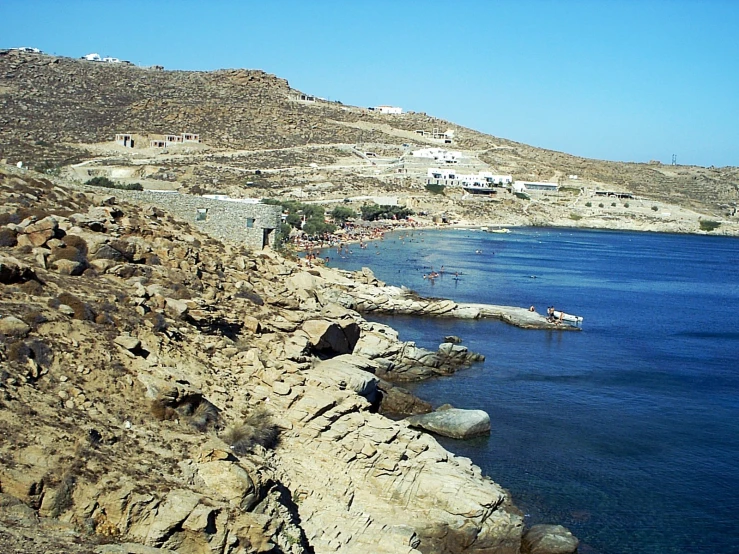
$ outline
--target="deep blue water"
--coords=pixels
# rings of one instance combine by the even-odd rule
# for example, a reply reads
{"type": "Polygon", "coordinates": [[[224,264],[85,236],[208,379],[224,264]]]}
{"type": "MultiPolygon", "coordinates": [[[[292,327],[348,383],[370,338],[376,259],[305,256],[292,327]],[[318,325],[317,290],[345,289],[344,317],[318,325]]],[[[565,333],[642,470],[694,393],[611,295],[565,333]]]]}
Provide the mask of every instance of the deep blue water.
{"type": "Polygon", "coordinates": [[[398,328],[402,338],[435,349],[446,334],[459,335],[470,349],[485,354],[487,361],[459,373],[412,386],[415,393],[434,403],[487,410],[492,420],[491,436],[467,442],[439,439],[449,450],[471,458],[483,471],[512,492],[515,503],[526,513],[526,523],[561,523],[581,538],[581,554],[739,553],[739,238],[641,233],[527,228],[504,235],[462,230],[393,233],[361,250],[356,244],[342,259],[334,250],[322,253],[332,257],[329,265],[353,270],[369,265],[379,278],[391,284],[408,286],[421,294],[464,301],[535,307],[541,314],[550,305],[584,317],[583,332],[521,330],[496,321],[462,321],[400,317],[373,318],[398,328]],[[423,274],[444,267],[446,273],[432,283],[423,274]]]}

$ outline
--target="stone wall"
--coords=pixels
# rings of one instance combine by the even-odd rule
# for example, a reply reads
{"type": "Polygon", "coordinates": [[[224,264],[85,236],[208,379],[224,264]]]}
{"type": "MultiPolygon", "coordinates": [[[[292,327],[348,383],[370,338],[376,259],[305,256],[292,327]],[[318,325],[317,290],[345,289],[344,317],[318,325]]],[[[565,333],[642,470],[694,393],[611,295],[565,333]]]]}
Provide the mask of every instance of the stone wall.
{"type": "Polygon", "coordinates": [[[176,193],[144,191],[128,191],[103,189],[122,199],[129,199],[139,203],[148,203],[161,208],[171,213],[176,217],[189,223],[201,231],[217,238],[241,243],[253,250],[260,250],[265,246],[275,247],[276,239],[281,223],[281,210],[279,206],[256,203],[247,203],[230,200],[222,200],[176,193]],[[253,226],[249,227],[249,219],[253,220],[253,226]]]}

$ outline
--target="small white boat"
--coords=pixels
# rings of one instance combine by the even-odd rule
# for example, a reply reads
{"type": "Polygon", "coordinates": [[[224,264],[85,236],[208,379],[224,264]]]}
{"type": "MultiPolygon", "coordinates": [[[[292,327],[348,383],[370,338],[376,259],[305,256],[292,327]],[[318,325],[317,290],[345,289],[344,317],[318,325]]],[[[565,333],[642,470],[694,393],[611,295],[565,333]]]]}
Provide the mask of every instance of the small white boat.
{"type": "Polygon", "coordinates": [[[488,232],[493,233],[497,233],[501,234],[510,233],[511,231],[507,228],[500,228],[498,229],[489,229],[488,232]]]}
{"type": "Polygon", "coordinates": [[[553,313],[553,317],[555,321],[560,321],[569,323],[577,325],[582,323],[583,317],[565,313],[560,311],[555,310],[553,313]]]}

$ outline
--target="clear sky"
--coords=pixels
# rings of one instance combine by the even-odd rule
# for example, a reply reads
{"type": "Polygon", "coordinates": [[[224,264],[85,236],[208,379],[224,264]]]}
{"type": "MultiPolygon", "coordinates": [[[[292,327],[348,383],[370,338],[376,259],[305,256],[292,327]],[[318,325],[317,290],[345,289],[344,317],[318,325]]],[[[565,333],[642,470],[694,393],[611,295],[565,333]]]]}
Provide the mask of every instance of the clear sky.
{"type": "Polygon", "coordinates": [[[207,70],[223,68],[261,69],[287,79],[295,89],[348,104],[363,106],[388,104],[446,119],[500,137],[591,158],[644,162],[654,159],[669,164],[674,153],[679,164],[739,166],[739,0],[242,0],[150,0],[0,0],[0,47],[31,46],[53,54],[75,57],[94,52],[144,65],[162,65],[168,69],[207,70]]]}

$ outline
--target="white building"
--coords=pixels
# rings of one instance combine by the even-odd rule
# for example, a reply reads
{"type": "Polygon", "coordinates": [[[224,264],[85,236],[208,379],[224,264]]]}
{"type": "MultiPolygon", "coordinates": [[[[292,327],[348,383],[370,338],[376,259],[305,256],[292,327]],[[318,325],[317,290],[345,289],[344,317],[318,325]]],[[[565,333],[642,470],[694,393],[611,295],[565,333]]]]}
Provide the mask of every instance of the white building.
{"type": "Polygon", "coordinates": [[[480,172],[479,175],[483,177],[490,183],[497,185],[510,185],[513,181],[512,175],[496,175],[489,172],[480,172]]]}
{"type": "Polygon", "coordinates": [[[89,61],[102,61],[102,60],[101,56],[97,53],[92,53],[85,55],[81,58],[89,61]]]}
{"type": "Polygon", "coordinates": [[[495,175],[490,172],[483,171],[476,174],[461,174],[452,169],[434,168],[427,169],[427,176],[429,180],[444,181],[454,181],[450,184],[461,186],[474,185],[483,186],[504,185],[512,183],[512,176],[508,175],[495,175]]]}
{"type": "Polygon", "coordinates": [[[392,114],[399,115],[403,113],[402,107],[398,107],[382,105],[383,106],[377,106],[373,109],[383,114],[392,114]]]}
{"type": "Polygon", "coordinates": [[[538,191],[557,192],[560,186],[556,183],[542,182],[516,181],[512,186],[512,190],[515,192],[534,191],[538,191]]]}
{"type": "Polygon", "coordinates": [[[458,160],[463,157],[462,153],[458,151],[450,151],[440,148],[430,147],[413,151],[412,154],[415,157],[432,159],[438,161],[442,161],[448,164],[458,163],[458,160]]]}

